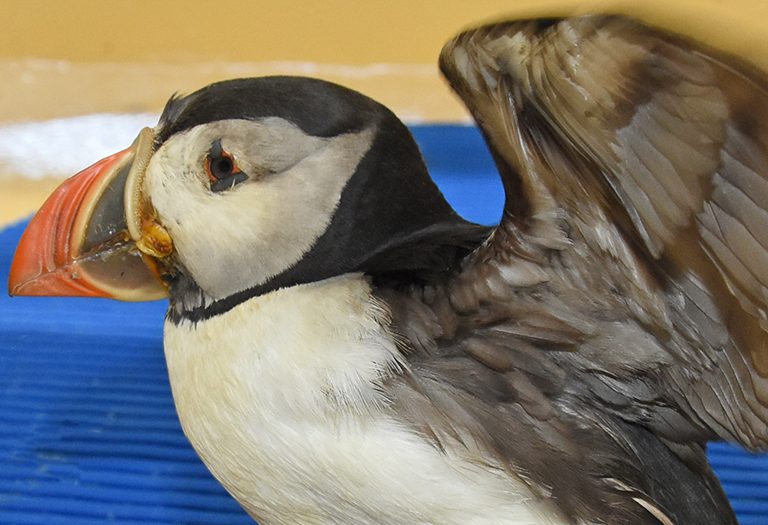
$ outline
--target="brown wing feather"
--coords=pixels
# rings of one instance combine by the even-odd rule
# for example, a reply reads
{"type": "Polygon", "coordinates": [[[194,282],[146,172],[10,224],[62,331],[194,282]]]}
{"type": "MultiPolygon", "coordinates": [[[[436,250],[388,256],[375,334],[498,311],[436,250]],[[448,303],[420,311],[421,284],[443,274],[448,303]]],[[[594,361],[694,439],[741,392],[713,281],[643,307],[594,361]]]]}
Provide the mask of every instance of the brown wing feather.
{"type": "MultiPolygon", "coordinates": [[[[764,75],[726,58],[715,56],[678,39],[617,19],[604,19],[598,31],[589,31],[593,21],[581,18],[541,36],[540,53],[533,54],[527,68],[538,105],[560,130],[604,169],[623,206],[631,210],[637,231],[655,256],[664,254],[677,259],[685,258],[675,253],[676,240],[689,226],[741,304],[765,326],[768,276],[768,239],[766,235],[768,200],[768,164],[766,159],[768,132],[768,83],[764,75]]],[[[768,350],[762,345],[751,345],[753,363],[762,376],[768,376],[768,350]]]]}
{"type": "Polygon", "coordinates": [[[690,426],[753,448],[768,447],[768,161],[768,81],[762,73],[676,36],[653,30],[622,17],[585,17],[573,19],[503,23],[466,32],[447,44],[441,56],[441,68],[483,129],[501,171],[507,193],[507,209],[499,229],[450,286],[457,307],[494,303],[479,296],[504,294],[527,285],[520,277],[538,275],[543,287],[568,301],[583,301],[580,313],[593,320],[577,347],[597,370],[608,369],[613,390],[631,382],[631,376],[616,371],[617,367],[647,376],[665,406],[649,409],[643,417],[656,432],[691,436],[671,414],[680,413],[690,426]],[[624,346],[602,355],[595,348],[605,329],[594,318],[624,323],[649,336],[645,342],[626,340],[624,346]],[[644,364],[636,359],[637,353],[650,352],[655,357],[644,364]]]}
{"type": "Polygon", "coordinates": [[[441,69],[480,125],[498,166],[507,196],[502,222],[444,283],[378,291],[392,312],[392,326],[407,347],[410,371],[384,385],[397,415],[446,453],[467,455],[529,483],[533,500],[549,503],[568,520],[623,524],[735,524],[735,519],[703,452],[706,440],[727,439],[754,449],[768,449],[768,292],[768,104],[766,75],[696,44],[617,16],[501,23],[467,31],[448,43],[441,54],[441,69]]]}

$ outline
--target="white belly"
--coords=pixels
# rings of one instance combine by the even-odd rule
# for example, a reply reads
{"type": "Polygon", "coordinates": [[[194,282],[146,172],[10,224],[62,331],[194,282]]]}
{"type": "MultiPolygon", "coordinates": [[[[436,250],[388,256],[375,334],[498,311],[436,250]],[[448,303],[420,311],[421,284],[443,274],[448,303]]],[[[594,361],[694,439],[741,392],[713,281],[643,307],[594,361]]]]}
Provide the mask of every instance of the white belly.
{"type": "Polygon", "coordinates": [[[165,349],[175,403],[185,433],[208,468],[249,513],[266,525],[354,524],[453,525],[533,525],[558,523],[550,513],[532,503],[526,488],[502,471],[476,464],[453,453],[441,453],[416,434],[395,422],[375,384],[405,364],[384,328],[386,313],[371,300],[369,285],[359,276],[347,276],[282,290],[247,301],[224,314],[200,323],[165,324],[165,349]]]}

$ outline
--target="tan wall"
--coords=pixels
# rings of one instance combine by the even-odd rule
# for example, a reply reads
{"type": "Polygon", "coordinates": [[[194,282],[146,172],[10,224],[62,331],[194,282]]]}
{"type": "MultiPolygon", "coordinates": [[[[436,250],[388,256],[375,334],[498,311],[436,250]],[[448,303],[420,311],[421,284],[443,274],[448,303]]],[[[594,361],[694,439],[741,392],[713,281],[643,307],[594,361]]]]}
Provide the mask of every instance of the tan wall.
{"type": "Polygon", "coordinates": [[[3,1],[5,31],[0,33],[0,56],[13,57],[22,55],[83,61],[202,60],[248,61],[288,60],[351,64],[375,62],[406,63],[431,63],[442,43],[458,29],[474,19],[503,11],[511,3],[499,0],[451,1],[430,0],[354,1],[348,0],[272,1],[258,0],[134,0],[21,0],[13,2],[3,1]]]}
{"type": "MultiPolygon", "coordinates": [[[[346,64],[387,63],[431,63],[445,40],[466,24],[505,13],[554,11],[560,14],[605,9],[632,11],[652,20],[671,20],[682,31],[695,33],[703,28],[706,37],[719,45],[727,41],[744,51],[743,42],[764,31],[768,3],[764,0],[393,0],[386,1],[312,0],[0,0],[3,28],[0,32],[0,58],[27,56],[101,62],[201,60],[248,61],[289,60],[346,64]]],[[[763,45],[755,54],[765,54],[763,45]]]]}
{"type": "Polygon", "coordinates": [[[0,84],[0,122],[47,118],[93,112],[159,111],[171,92],[187,92],[222,78],[271,74],[309,74],[342,83],[380,99],[401,114],[435,120],[465,119],[463,111],[442,85],[434,63],[443,43],[468,23],[501,13],[509,3],[500,0],[454,1],[418,1],[400,0],[371,2],[343,0],[286,1],[244,0],[133,0],[0,0],[0,16],[4,24],[0,36],[0,76],[9,80],[0,84]],[[399,64],[388,70],[359,69],[367,64],[399,64]]]}
{"type": "Polygon", "coordinates": [[[438,78],[435,62],[442,44],[464,26],[508,14],[515,16],[573,13],[610,10],[629,12],[751,59],[768,70],[768,33],[764,22],[768,17],[768,0],[392,0],[388,1],[343,0],[212,0],[0,0],[0,114],[0,122],[47,118],[93,112],[159,111],[170,93],[191,91],[217,79],[268,74],[310,74],[346,84],[381,100],[403,116],[454,122],[467,116],[438,78]],[[400,65],[386,70],[363,66],[382,63],[400,65]],[[314,64],[308,68],[296,63],[314,64]]]}

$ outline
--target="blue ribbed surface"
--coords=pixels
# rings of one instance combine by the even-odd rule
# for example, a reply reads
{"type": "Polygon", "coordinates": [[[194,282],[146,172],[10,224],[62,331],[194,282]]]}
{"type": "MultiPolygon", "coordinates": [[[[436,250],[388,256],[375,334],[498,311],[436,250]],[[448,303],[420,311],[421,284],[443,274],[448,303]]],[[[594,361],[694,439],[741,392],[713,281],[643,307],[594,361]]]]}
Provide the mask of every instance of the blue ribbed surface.
{"type": "MultiPolygon", "coordinates": [[[[0,292],[0,523],[25,525],[156,524],[246,524],[252,522],[209,475],[183,437],[174,412],[162,353],[161,328],[165,303],[128,304],[102,300],[9,298],[0,292]]],[[[476,129],[456,126],[426,126],[413,128],[426,159],[444,191],[460,212],[475,220],[491,224],[499,217],[502,203],[500,184],[476,129]]],[[[709,453],[743,525],[768,525],[768,457],[749,455],[728,445],[713,445],[709,453]]],[[[17,225],[0,232],[0,283],[5,283],[12,253],[23,226],[17,225]]]]}

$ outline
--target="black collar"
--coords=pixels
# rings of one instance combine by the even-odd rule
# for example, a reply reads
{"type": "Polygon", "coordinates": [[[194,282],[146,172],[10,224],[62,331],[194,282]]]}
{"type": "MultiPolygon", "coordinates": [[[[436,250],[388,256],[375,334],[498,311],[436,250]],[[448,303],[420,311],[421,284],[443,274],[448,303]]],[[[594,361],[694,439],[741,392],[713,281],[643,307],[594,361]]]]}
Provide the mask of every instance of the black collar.
{"type": "Polygon", "coordinates": [[[391,242],[363,260],[349,261],[319,274],[317,266],[313,266],[311,258],[305,257],[296,265],[265,283],[252,287],[219,300],[210,300],[198,285],[181,269],[168,279],[170,294],[170,305],[166,319],[175,325],[184,321],[195,323],[223,314],[252,298],[264,295],[280,289],[319,281],[336,276],[356,272],[364,273],[376,284],[390,286],[420,284],[437,281],[444,278],[459,267],[461,260],[489,236],[491,228],[474,224],[459,218],[455,221],[434,225],[391,242]]]}

